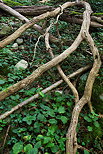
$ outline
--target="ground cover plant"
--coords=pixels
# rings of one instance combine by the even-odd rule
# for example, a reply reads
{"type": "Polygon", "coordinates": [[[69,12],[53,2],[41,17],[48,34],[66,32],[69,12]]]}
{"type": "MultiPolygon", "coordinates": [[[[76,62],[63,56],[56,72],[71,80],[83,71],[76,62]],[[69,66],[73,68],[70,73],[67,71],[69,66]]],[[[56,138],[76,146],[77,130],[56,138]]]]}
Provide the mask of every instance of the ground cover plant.
{"type": "Polygon", "coordinates": [[[7,4],[0,3],[1,12],[2,16],[0,19],[0,63],[0,117],[0,153],[15,154],[21,153],[32,154],[53,154],[51,153],[61,154],[68,153],[66,154],[82,153],[86,154],[93,153],[102,153],[103,149],[103,114],[102,116],[103,108],[103,69],[101,63],[103,56],[102,52],[103,50],[103,22],[101,5],[102,1],[97,2],[90,0],[91,8],[88,2],[69,2],[65,3],[60,1],[48,1],[44,3],[37,1],[17,1],[3,1],[7,4]],[[27,17],[23,16],[23,9],[22,5],[30,6],[30,10],[34,4],[41,11],[33,18],[29,13],[27,17]],[[27,61],[28,65],[26,69],[16,67],[16,65],[21,59],[27,61]],[[1,11],[7,9],[9,13],[14,16],[5,16],[5,13],[1,11]],[[92,15],[90,19],[91,9],[93,4],[93,11],[97,16],[92,15]],[[72,17],[73,19],[80,18],[81,22],[74,20],[74,23],[69,17],[72,17]],[[18,41],[18,36],[22,41],[20,44],[18,41]],[[69,15],[68,20],[67,19],[66,11],[69,15]],[[19,7],[14,7],[18,3],[19,7]],[[21,11],[18,15],[17,11],[21,11]],[[14,2],[18,2],[15,5],[14,2]],[[54,8],[50,8],[54,5],[54,8]]]}

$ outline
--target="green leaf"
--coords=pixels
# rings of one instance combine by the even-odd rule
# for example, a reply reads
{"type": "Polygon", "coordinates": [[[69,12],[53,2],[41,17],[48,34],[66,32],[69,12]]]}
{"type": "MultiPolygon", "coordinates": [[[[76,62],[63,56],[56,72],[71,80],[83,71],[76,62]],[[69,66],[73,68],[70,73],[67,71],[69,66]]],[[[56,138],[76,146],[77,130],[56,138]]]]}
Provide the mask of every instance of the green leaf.
{"type": "Polygon", "coordinates": [[[3,130],[2,126],[1,128],[0,126],[0,131],[3,130]]]}
{"type": "Polygon", "coordinates": [[[22,152],[23,148],[23,143],[19,142],[17,143],[15,143],[13,147],[13,154],[19,154],[17,153],[22,152]]]}
{"type": "Polygon", "coordinates": [[[27,144],[24,148],[24,152],[26,152],[30,151],[33,147],[31,144],[27,144]]]}
{"type": "Polygon", "coordinates": [[[24,136],[23,139],[27,141],[29,141],[31,139],[31,135],[26,135],[28,136],[24,136]]]}
{"type": "Polygon", "coordinates": [[[58,126],[57,125],[53,125],[49,127],[48,128],[48,135],[54,135],[54,133],[58,130],[58,126]]]}
{"type": "Polygon", "coordinates": [[[82,145],[85,146],[85,142],[82,142],[82,145]]]}
{"type": "Polygon", "coordinates": [[[29,151],[27,151],[29,152],[25,154],[38,154],[38,149],[36,148],[34,148],[29,151]]]}
{"type": "Polygon", "coordinates": [[[4,80],[0,80],[0,84],[4,84],[6,82],[4,80]]]}
{"type": "Polygon", "coordinates": [[[46,112],[46,113],[52,117],[55,117],[55,113],[54,110],[51,109],[46,112]]]}
{"type": "Polygon", "coordinates": [[[23,122],[24,121],[29,125],[31,125],[33,120],[36,120],[36,116],[27,115],[27,116],[23,118],[23,122]]]}
{"type": "Polygon", "coordinates": [[[58,109],[58,112],[61,113],[65,113],[65,108],[62,106],[61,105],[58,109]]]}
{"type": "Polygon", "coordinates": [[[96,120],[94,123],[95,127],[98,127],[96,128],[100,127],[100,125],[96,120]]]}
{"type": "Polygon", "coordinates": [[[18,95],[14,96],[10,96],[11,99],[14,100],[18,100],[20,96],[18,95]]]}
{"type": "Polygon", "coordinates": [[[54,154],[55,153],[59,150],[59,147],[56,145],[52,147],[51,146],[51,150],[54,154]]]}
{"type": "Polygon", "coordinates": [[[46,122],[46,119],[44,115],[40,113],[39,113],[37,117],[38,120],[46,122]]]}
{"type": "Polygon", "coordinates": [[[52,140],[51,137],[44,137],[44,139],[43,144],[47,144],[48,143],[52,140]]]}
{"type": "Polygon", "coordinates": [[[57,120],[53,119],[50,119],[49,122],[51,124],[57,124],[57,120]]]}
{"type": "Polygon", "coordinates": [[[40,107],[44,110],[50,110],[50,108],[48,106],[41,104],[40,103],[40,107]]]}
{"type": "Polygon", "coordinates": [[[39,141],[35,144],[34,148],[38,148],[37,149],[41,147],[42,145],[41,146],[41,141],[39,141]]]}
{"type": "Polygon", "coordinates": [[[84,119],[88,122],[92,122],[92,118],[91,120],[88,116],[84,116],[84,119]]]}
{"type": "Polygon", "coordinates": [[[54,147],[54,143],[49,143],[45,146],[48,147],[54,147]]]}
{"type": "Polygon", "coordinates": [[[43,98],[45,96],[43,92],[40,91],[39,93],[43,98]]]}
{"type": "Polygon", "coordinates": [[[64,123],[62,124],[66,124],[68,120],[65,116],[61,116],[61,121],[64,123]]]}
{"type": "Polygon", "coordinates": [[[37,136],[36,140],[38,141],[43,139],[44,137],[44,136],[40,134],[40,135],[37,136]]]}
{"type": "Polygon", "coordinates": [[[60,102],[60,104],[62,100],[63,102],[64,98],[62,97],[57,96],[59,97],[55,98],[56,103],[57,102],[60,102]]]}
{"type": "Polygon", "coordinates": [[[89,126],[87,128],[89,132],[90,130],[90,132],[94,130],[91,128],[93,127],[89,126]]]}
{"type": "Polygon", "coordinates": [[[91,154],[86,150],[84,150],[84,154],[91,154]]]}

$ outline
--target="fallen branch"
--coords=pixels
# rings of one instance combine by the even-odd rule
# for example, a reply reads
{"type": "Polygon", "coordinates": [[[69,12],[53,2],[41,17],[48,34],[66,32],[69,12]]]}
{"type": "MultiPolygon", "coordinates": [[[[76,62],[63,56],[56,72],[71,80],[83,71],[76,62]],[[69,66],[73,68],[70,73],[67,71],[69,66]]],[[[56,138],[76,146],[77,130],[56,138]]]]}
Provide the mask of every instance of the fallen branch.
{"type": "MultiPolygon", "coordinates": [[[[15,84],[14,85],[7,88],[7,89],[0,92],[0,101],[14,93],[20,90],[21,89],[22,89],[26,86],[30,84],[42,74],[49,69],[56,65],[62,61],[76,49],[79,45],[83,39],[82,34],[82,30],[84,26],[85,22],[85,19],[84,19],[81,30],[79,34],[72,45],[62,53],[58,56],[54,58],[50,61],[48,63],[44,64],[35,70],[31,75],[15,84]]],[[[48,12],[39,16],[35,18],[29,22],[20,27],[20,28],[11,35],[4,40],[0,42],[0,46],[2,46],[2,47],[9,43],[13,40],[20,36],[21,33],[25,31],[25,30],[31,26],[36,22],[42,19],[43,19],[48,16],[53,16],[57,14],[59,11],[60,13],[60,8],[57,8],[57,9],[51,12],[48,12]]],[[[76,5],[75,4],[74,2],[68,2],[64,4],[63,3],[62,7],[65,8],[72,5],[76,5]]]]}
{"type": "MultiPolygon", "coordinates": [[[[60,12],[61,8],[59,7],[53,11],[49,12],[47,12],[38,16],[33,18],[33,19],[23,25],[17,30],[12,34],[5,39],[0,42],[0,48],[2,48],[9,44],[20,36],[24,31],[32,26],[37,22],[39,22],[39,21],[48,17],[54,17],[60,12]]],[[[62,6],[63,9],[67,8],[67,7],[76,5],[76,3],[74,2],[67,2],[68,3],[64,3],[62,6]]]]}
{"type": "MultiPolygon", "coordinates": [[[[75,102],[77,103],[79,99],[79,96],[77,91],[75,87],[74,86],[67,77],[64,73],[62,69],[59,64],[56,66],[58,71],[60,75],[70,88],[72,91],[74,95],[75,102]]],[[[49,39],[49,32],[48,32],[51,26],[52,25],[50,25],[47,32],[45,36],[45,43],[47,51],[49,51],[49,52],[51,56],[51,58],[54,58],[54,54],[53,54],[51,46],[50,48],[49,39]]],[[[58,22],[58,21],[59,20],[55,21],[58,22]]],[[[58,20],[58,17],[57,18],[58,20]]]]}
{"type": "MultiPolygon", "coordinates": [[[[5,114],[0,115],[0,120],[4,119],[5,118],[11,114],[15,111],[24,106],[30,103],[41,95],[37,94],[39,93],[36,94],[33,96],[24,101],[11,109],[11,110],[4,113],[5,114]]],[[[86,71],[92,67],[89,65],[86,66],[79,69],[75,72],[74,72],[66,77],[70,78],[69,79],[78,75],[86,71]]],[[[45,94],[46,93],[50,91],[58,86],[62,83],[63,83],[63,80],[60,80],[58,81],[45,89],[41,91],[41,92],[45,94]]]]}
{"type": "MultiPolygon", "coordinates": [[[[0,3],[0,8],[7,12],[16,17],[22,21],[25,21],[27,24],[29,21],[26,17],[22,15],[18,12],[10,7],[2,3],[0,3]]],[[[38,26],[40,25],[35,24],[34,23],[33,28],[42,34],[44,34],[44,29],[43,31],[42,27],[38,26]]],[[[50,41],[54,43],[60,42],[59,41],[59,39],[58,39],[51,34],[50,35],[50,41]]]]}
{"type": "MultiPolygon", "coordinates": [[[[65,21],[70,23],[75,23],[75,24],[78,24],[81,25],[83,21],[83,19],[77,17],[73,17],[66,14],[63,14],[60,19],[60,20],[65,21]]],[[[98,17],[95,17],[95,21],[91,21],[90,24],[90,26],[95,28],[103,28],[103,25],[102,22],[103,22],[103,20],[101,20],[101,22],[100,22],[100,19],[98,19],[98,22],[97,21],[96,18],[98,18],[98,17]],[[98,23],[99,22],[99,23],[98,23]]],[[[91,17],[91,19],[94,19],[94,17],[91,17]]]]}
{"type": "Polygon", "coordinates": [[[93,40],[89,33],[90,17],[91,11],[92,13],[90,6],[85,3],[88,9],[84,12],[84,18],[86,22],[83,29],[83,36],[88,43],[92,52],[94,59],[94,63],[92,68],[89,74],[86,84],[84,92],[84,94],[77,104],[75,106],[73,110],[72,115],[71,121],[66,137],[67,137],[66,146],[66,151],[67,149],[66,153],[69,154],[75,154],[77,150],[78,147],[77,144],[75,146],[75,139],[76,129],[78,121],[79,115],[82,109],[85,104],[90,102],[91,98],[92,91],[93,85],[94,82],[98,72],[101,65],[101,62],[98,50],[95,45],[93,40]]]}
{"type": "MultiPolygon", "coordinates": [[[[23,15],[26,16],[37,16],[42,14],[48,11],[52,11],[56,9],[55,8],[51,6],[16,6],[12,8],[14,11],[18,12],[23,15]]],[[[76,12],[71,11],[73,12],[67,12],[67,11],[61,16],[60,20],[72,23],[81,24],[82,24],[83,20],[82,17],[83,19],[82,13],[76,12]],[[78,14],[81,14],[80,17],[78,14]],[[78,17],[76,16],[78,15],[78,17]]],[[[92,14],[91,19],[92,20],[90,24],[91,27],[102,28],[103,28],[103,21],[101,17],[97,17],[92,14]]],[[[9,9],[5,9],[5,4],[2,3],[0,6],[0,8],[1,8],[5,11],[10,13],[11,14],[8,10],[9,9]]]]}

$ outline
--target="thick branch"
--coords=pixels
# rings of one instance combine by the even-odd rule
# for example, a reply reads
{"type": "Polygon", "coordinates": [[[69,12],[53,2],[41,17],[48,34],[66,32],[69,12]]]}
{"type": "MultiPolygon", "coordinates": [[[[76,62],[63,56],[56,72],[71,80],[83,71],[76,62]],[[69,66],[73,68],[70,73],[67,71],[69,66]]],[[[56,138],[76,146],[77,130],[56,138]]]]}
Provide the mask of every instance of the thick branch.
{"type": "Polygon", "coordinates": [[[88,25],[89,27],[90,23],[90,14],[91,12],[89,8],[88,9],[88,10],[84,12],[84,17],[87,21],[84,26],[83,33],[83,37],[86,39],[90,46],[92,53],[93,53],[94,61],[93,67],[90,72],[87,80],[84,92],[84,94],[77,104],[75,106],[73,110],[71,122],[66,136],[67,136],[67,140],[66,145],[67,154],[75,154],[74,150],[76,145],[75,144],[74,139],[75,141],[76,126],[77,128],[78,118],[80,113],[83,107],[86,103],[90,102],[92,92],[93,84],[97,75],[98,72],[101,65],[100,57],[99,54],[98,50],[95,46],[94,42],[88,31],[89,31],[88,25]]]}
{"type": "MultiPolygon", "coordinates": [[[[0,92],[0,100],[2,100],[7,97],[23,88],[28,85],[30,84],[38,77],[46,71],[56,65],[62,61],[76,49],[79,45],[83,39],[82,34],[82,29],[84,29],[85,21],[86,23],[85,19],[84,19],[81,30],[78,36],[75,40],[73,44],[61,54],[57,57],[56,57],[52,60],[45,64],[41,66],[36,70],[29,76],[21,81],[20,81],[12,86],[8,87],[7,89],[0,92]]],[[[57,8],[51,15],[50,12],[45,13],[47,14],[42,15],[37,18],[35,18],[30,22],[26,24],[25,24],[21,27],[16,32],[12,34],[12,38],[14,36],[15,38],[15,35],[13,34],[17,33],[17,35],[21,35],[19,33],[21,29],[22,33],[24,30],[25,29],[34,23],[34,21],[40,20],[40,19],[45,17],[43,16],[52,16],[54,12],[54,15],[55,14],[61,9],[59,8],[57,8]]],[[[75,4],[73,3],[68,3],[70,2],[66,3],[63,6],[63,8],[67,7],[67,6],[72,4],[73,5],[75,4]]],[[[8,39],[4,41],[10,40],[8,39]]],[[[3,41],[2,42],[3,44],[3,41]]]]}
{"type": "MultiPolygon", "coordinates": [[[[81,25],[83,21],[83,19],[80,18],[74,17],[73,16],[70,16],[66,14],[63,14],[60,19],[60,20],[65,21],[70,23],[80,24],[81,25]]],[[[100,20],[98,19],[98,22],[92,21],[90,22],[90,25],[91,27],[95,27],[95,28],[103,28],[103,24],[102,23],[100,24],[100,20]],[[99,23],[98,23],[99,22],[99,23]]],[[[93,18],[91,17],[92,19],[94,19],[94,17],[93,18]]],[[[101,23],[103,20],[101,20],[101,23]]],[[[95,17],[96,19],[97,17],[95,17]]]]}
{"type": "MultiPolygon", "coordinates": [[[[28,104],[34,100],[35,99],[39,97],[39,94],[38,93],[33,96],[24,101],[11,109],[11,110],[4,113],[5,114],[0,115],[0,120],[4,119],[5,118],[11,114],[15,111],[24,106],[27,104],[28,104]]],[[[92,67],[89,65],[88,65],[84,67],[79,69],[75,72],[74,72],[66,77],[70,78],[69,79],[78,75],[81,73],[85,72],[86,71],[92,67]]],[[[43,90],[42,89],[42,93],[44,93],[44,94],[50,91],[58,86],[62,83],[63,83],[63,80],[60,80],[58,81],[52,85],[43,90]]]]}
{"type": "MultiPolygon", "coordinates": [[[[28,19],[15,10],[8,6],[2,3],[0,3],[0,8],[1,8],[6,11],[12,15],[16,17],[22,21],[24,21],[28,23],[30,21],[28,19]]],[[[38,31],[42,34],[44,33],[44,32],[42,28],[43,27],[38,26],[40,25],[35,24],[34,23],[33,28],[38,31]]],[[[50,41],[54,43],[60,42],[59,41],[59,39],[58,39],[52,35],[50,33],[50,41]]]]}
{"type": "MultiPolygon", "coordinates": [[[[79,96],[77,91],[73,84],[72,84],[65,74],[60,66],[61,65],[57,65],[57,69],[60,75],[67,84],[71,89],[73,93],[75,98],[75,99],[76,104],[79,100],[79,96]]],[[[50,46],[49,41],[49,34],[48,31],[45,37],[45,41],[46,47],[50,54],[53,59],[54,57],[54,55],[50,46]]]]}
{"type": "MultiPolygon", "coordinates": [[[[44,13],[45,14],[40,15],[36,17],[35,17],[27,23],[26,23],[23,25],[11,35],[9,36],[5,39],[0,42],[0,47],[2,48],[10,43],[20,36],[24,31],[32,26],[37,22],[39,22],[39,21],[48,17],[54,17],[55,16],[60,12],[61,8],[59,7],[53,11],[44,13]]],[[[74,2],[66,2],[68,3],[64,3],[62,6],[63,10],[64,9],[70,6],[76,5],[76,3],[74,2]]]]}

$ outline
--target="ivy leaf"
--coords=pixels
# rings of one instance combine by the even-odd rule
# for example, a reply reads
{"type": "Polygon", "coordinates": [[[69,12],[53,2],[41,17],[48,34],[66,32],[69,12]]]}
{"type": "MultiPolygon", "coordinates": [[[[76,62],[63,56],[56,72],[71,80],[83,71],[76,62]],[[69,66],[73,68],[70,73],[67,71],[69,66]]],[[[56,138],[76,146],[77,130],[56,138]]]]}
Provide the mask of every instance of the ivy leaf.
{"type": "Polygon", "coordinates": [[[29,152],[25,154],[38,154],[38,149],[36,148],[34,148],[29,151],[27,151],[29,152]]]}
{"type": "Polygon", "coordinates": [[[17,143],[15,143],[13,147],[13,154],[19,154],[17,153],[22,152],[23,148],[23,143],[19,142],[17,143]]]}
{"type": "Polygon", "coordinates": [[[65,116],[61,116],[61,121],[64,123],[62,124],[66,124],[68,120],[65,116]]]}
{"type": "Polygon", "coordinates": [[[42,145],[41,146],[41,141],[39,141],[35,144],[34,148],[38,148],[37,149],[41,147],[42,145]]]}
{"type": "Polygon", "coordinates": [[[54,147],[54,143],[48,143],[46,147],[54,147]]]}
{"type": "Polygon", "coordinates": [[[30,151],[33,147],[31,144],[27,144],[24,148],[24,152],[26,152],[30,151]]]}
{"type": "Polygon", "coordinates": [[[88,122],[92,122],[92,118],[91,120],[88,116],[84,116],[84,119],[88,122]]]}
{"type": "Polygon", "coordinates": [[[54,135],[54,133],[58,130],[58,126],[57,125],[53,125],[48,128],[48,133],[46,134],[50,135],[54,135]]]}
{"type": "Polygon", "coordinates": [[[84,154],[91,154],[86,150],[84,150],[84,154]]]}
{"type": "Polygon", "coordinates": [[[87,130],[91,132],[92,131],[93,131],[92,127],[90,126],[86,127],[89,129],[87,130]]]}
{"type": "Polygon", "coordinates": [[[27,116],[23,118],[23,122],[24,121],[29,125],[31,125],[33,120],[36,120],[36,117],[35,116],[27,115],[27,116]]]}
{"type": "Polygon", "coordinates": [[[29,141],[31,139],[31,135],[26,135],[28,136],[24,136],[23,138],[25,141],[29,141]]]}
{"type": "Polygon", "coordinates": [[[38,141],[43,139],[45,137],[43,135],[39,134],[36,139],[38,141]]]}
{"type": "Polygon", "coordinates": [[[58,112],[61,113],[65,113],[65,108],[62,106],[61,105],[58,109],[58,112]]]}
{"type": "Polygon", "coordinates": [[[50,119],[49,122],[51,124],[57,124],[57,120],[53,119],[50,119]]]}
{"type": "Polygon", "coordinates": [[[54,153],[58,152],[59,148],[56,144],[55,146],[51,147],[51,151],[54,153]]]}
{"type": "Polygon", "coordinates": [[[4,84],[6,82],[4,80],[0,80],[0,84],[4,84]]]}
{"type": "Polygon", "coordinates": [[[46,112],[46,113],[52,117],[55,117],[55,113],[53,109],[51,109],[46,112]]]}
{"type": "Polygon", "coordinates": [[[41,121],[45,121],[46,123],[46,119],[44,115],[40,113],[39,113],[37,117],[37,119],[41,121]]]}
{"type": "Polygon", "coordinates": [[[40,91],[39,93],[43,98],[45,96],[43,92],[40,91]]]}
{"type": "Polygon", "coordinates": [[[50,142],[51,141],[51,137],[44,137],[44,140],[43,144],[46,144],[50,142]]]}
{"type": "Polygon", "coordinates": [[[96,120],[94,123],[95,127],[98,127],[96,128],[100,127],[100,125],[96,120]]]}

